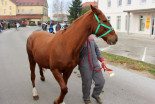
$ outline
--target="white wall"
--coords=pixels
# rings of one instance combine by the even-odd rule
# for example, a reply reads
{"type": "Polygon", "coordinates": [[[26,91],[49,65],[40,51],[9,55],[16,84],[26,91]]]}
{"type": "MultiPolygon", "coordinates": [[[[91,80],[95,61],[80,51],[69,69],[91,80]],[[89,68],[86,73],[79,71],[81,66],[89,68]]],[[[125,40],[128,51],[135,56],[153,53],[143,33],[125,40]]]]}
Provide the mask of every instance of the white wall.
{"type": "MultiPolygon", "coordinates": [[[[141,3],[141,0],[131,0],[131,5],[129,5],[127,4],[127,0],[122,0],[122,5],[120,6],[118,6],[118,0],[111,0],[111,7],[108,7],[108,3],[107,1],[109,0],[99,0],[98,6],[101,11],[106,15],[104,16],[110,16],[111,18],[111,24],[114,28],[116,32],[125,32],[126,34],[127,30],[125,28],[126,22],[126,18],[127,12],[123,12],[126,10],[135,10],[146,9],[150,9],[154,8],[155,10],[155,0],[146,0],[146,3],[141,3]],[[121,29],[119,30],[117,30],[117,16],[121,16],[121,29]]],[[[149,34],[150,36],[152,29],[152,15],[155,14],[155,13],[150,13],[152,12],[148,13],[147,12],[141,13],[132,13],[131,11],[130,16],[130,28],[129,32],[135,34],[149,34]],[[150,24],[149,29],[144,28],[146,29],[144,31],[140,31],[140,17],[141,15],[144,16],[145,20],[148,17],[150,17],[150,24]]]]}

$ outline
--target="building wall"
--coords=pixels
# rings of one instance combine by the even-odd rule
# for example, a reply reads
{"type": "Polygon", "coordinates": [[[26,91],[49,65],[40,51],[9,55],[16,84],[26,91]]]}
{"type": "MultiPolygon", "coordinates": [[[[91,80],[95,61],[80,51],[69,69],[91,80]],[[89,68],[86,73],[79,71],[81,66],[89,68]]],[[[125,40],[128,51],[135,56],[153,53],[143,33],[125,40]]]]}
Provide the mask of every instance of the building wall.
{"type": "Polygon", "coordinates": [[[0,0],[0,15],[16,15],[16,5],[9,0],[0,0]]]}
{"type": "MultiPolygon", "coordinates": [[[[111,23],[117,33],[118,32],[127,33],[127,31],[126,24],[127,26],[126,19],[127,17],[125,16],[128,16],[128,13],[123,11],[129,10],[127,11],[132,10],[149,9],[150,9],[154,8],[155,10],[155,0],[146,0],[146,3],[141,3],[141,0],[131,0],[131,4],[129,5],[127,4],[127,0],[122,0],[122,5],[120,6],[118,6],[118,1],[120,0],[111,0],[111,7],[108,7],[108,3],[107,1],[109,0],[99,0],[98,6],[101,11],[107,16],[110,16],[111,18],[111,23]],[[117,29],[117,16],[121,16],[121,29],[117,29]]],[[[153,16],[155,13],[155,12],[147,11],[145,12],[130,12],[130,22],[129,33],[134,34],[145,34],[150,35],[152,31],[152,22],[153,16]],[[144,31],[140,31],[140,17],[143,16],[144,16],[144,20],[146,25],[146,18],[150,17],[150,24],[148,29],[146,28],[144,28],[144,31]]]]}
{"type": "Polygon", "coordinates": [[[43,16],[42,20],[43,22],[47,22],[48,20],[48,16],[43,16]]]}
{"type": "Polygon", "coordinates": [[[17,14],[43,14],[43,6],[17,6],[17,14]]]}

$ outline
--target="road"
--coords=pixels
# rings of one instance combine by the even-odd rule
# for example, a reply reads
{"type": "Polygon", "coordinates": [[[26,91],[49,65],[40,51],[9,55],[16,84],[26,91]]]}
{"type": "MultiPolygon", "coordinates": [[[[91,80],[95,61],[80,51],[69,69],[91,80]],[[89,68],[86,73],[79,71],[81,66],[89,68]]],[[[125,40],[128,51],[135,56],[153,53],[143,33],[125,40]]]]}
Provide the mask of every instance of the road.
{"type": "Polygon", "coordinates": [[[154,47],[155,43],[155,39],[147,38],[143,37],[139,38],[141,37],[136,37],[132,35],[118,35],[118,40],[117,44],[112,46],[105,44],[105,42],[100,38],[95,38],[95,39],[101,50],[102,51],[118,55],[126,57],[133,59],[142,61],[153,64],[155,65],[155,45],[154,47]]]}
{"type": "MultiPolygon", "coordinates": [[[[49,70],[46,70],[45,73],[46,81],[44,82],[40,81],[40,77],[38,67],[36,69],[36,87],[38,91],[40,98],[38,101],[33,101],[32,94],[32,87],[30,79],[30,72],[27,55],[26,52],[26,40],[29,35],[34,31],[40,28],[38,27],[28,27],[24,28],[20,28],[20,31],[15,31],[14,29],[10,30],[8,30],[0,34],[0,104],[52,104],[54,100],[59,94],[60,90],[59,91],[59,87],[52,74],[49,70]]],[[[104,88],[104,93],[101,94],[101,98],[102,98],[104,102],[103,104],[155,104],[155,80],[144,77],[134,73],[129,72],[120,68],[115,67],[115,66],[108,65],[106,66],[112,69],[113,69],[116,74],[117,75],[111,78],[108,76],[106,72],[103,72],[106,82],[104,88]]],[[[68,85],[69,91],[65,98],[65,100],[66,104],[84,104],[82,98],[81,80],[78,76],[79,72],[76,67],[69,80],[68,85]]],[[[93,104],[97,104],[95,100],[91,98],[93,104]]]]}

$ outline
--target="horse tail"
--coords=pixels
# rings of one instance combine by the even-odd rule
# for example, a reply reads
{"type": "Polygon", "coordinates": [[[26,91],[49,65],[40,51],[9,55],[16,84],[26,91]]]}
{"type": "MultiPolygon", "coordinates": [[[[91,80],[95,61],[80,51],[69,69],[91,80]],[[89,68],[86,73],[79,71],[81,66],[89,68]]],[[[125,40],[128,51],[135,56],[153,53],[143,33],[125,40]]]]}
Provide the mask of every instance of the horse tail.
{"type": "Polygon", "coordinates": [[[29,57],[33,57],[32,50],[32,42],[31,37],[28,37],[27,41],[26,46],[27,53],[29,57]]]}

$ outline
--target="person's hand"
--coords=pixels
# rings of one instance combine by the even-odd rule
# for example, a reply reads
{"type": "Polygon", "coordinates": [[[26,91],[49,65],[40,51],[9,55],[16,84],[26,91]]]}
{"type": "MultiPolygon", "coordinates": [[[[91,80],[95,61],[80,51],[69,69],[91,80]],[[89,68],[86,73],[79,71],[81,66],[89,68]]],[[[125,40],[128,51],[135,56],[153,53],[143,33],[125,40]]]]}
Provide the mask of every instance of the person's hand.
{"type": "Polygon", "coordinates": [[[102,60],[101,65],[105,72],[105,62],[103,61],[102,60]]]}

